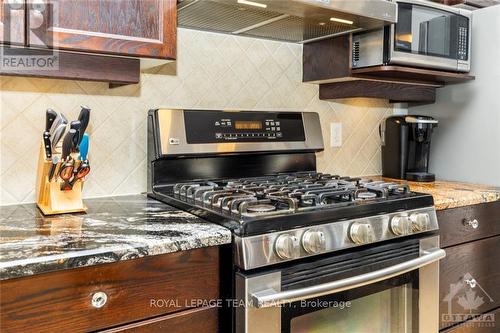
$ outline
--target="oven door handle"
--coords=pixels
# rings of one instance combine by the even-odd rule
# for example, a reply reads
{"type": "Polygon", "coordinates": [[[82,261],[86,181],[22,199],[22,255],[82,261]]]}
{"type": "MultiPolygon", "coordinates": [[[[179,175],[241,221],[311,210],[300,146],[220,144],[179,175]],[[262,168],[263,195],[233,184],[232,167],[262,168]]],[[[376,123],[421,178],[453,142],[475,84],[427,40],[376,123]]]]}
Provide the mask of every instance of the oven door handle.
{"type": "Polygon", "coordinates": [[[278,292],[272,289],[263,290],[252,294],[253,305],[258,308],[264,308],[277,306],[315,297],[319,297],[371,284],[394,277],[430,264],[443,258],[447,255],[444,250],[437,248],[423,251],[423,255],[417,258],[372,272],[367,273],[344,279],[299,289],[278,292]]]}

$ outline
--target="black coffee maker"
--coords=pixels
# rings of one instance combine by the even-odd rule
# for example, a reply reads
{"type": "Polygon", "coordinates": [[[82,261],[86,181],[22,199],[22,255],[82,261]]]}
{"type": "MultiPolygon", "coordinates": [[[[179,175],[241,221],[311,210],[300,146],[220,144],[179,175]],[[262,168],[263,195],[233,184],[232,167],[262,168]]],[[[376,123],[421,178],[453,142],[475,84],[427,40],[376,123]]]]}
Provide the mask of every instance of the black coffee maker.
{"type": "Polygon", "coordinates": [[[431,182],[435,180],[435,175],[428,172],[431,138],[434,127],[437,127],[438,121],[431,117],[423,116],[392,116],[384,120],[380,126],[380,132],[382,140],[382,173],[384,177],[408,180],[422,182],[431,182]]]}

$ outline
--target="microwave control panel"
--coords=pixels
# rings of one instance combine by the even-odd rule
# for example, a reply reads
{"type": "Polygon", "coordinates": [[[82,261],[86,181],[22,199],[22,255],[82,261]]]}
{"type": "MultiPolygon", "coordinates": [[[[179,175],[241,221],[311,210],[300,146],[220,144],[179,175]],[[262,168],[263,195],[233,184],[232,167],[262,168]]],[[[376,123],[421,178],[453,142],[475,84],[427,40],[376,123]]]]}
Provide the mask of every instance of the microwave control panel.
{"type": "Polygon", "coordinates": [[[469,27],[460,25],[458,29],[458,47],[457,56],[458,60],[467,60],[468,58],[468,28],[469,27]]]}
{"type": "Polygon", "coordinates": [[[305,141],[305,136],[303,120],[301,112],[270,112],[248,111],[233,112],[225,111],[202,111],[204,112],[184,110],[184,119],[187,143],[192,144],[213,143],[236,142],[261,142],[278,141],[282,142],[293,141],[305,141]]]}

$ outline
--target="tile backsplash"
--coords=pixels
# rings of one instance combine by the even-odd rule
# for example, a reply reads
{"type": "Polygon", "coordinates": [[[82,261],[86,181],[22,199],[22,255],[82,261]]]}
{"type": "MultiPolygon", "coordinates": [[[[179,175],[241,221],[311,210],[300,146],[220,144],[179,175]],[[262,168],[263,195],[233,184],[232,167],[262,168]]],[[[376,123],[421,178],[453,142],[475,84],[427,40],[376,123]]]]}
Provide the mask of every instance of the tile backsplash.
{"type": "Polygon", "coordinates": [[[0,205],[35,201],[34,191],[38,153],[46,108],[51,107],[72,119],[77,117],[80,105],[85,104],[92,108],[91,122],[88,129],[91,138],[89,155],[92,169],[84,188],[84,196],[89,197],[145,192],[146,188],[146,111],[152,107],[266,110],[314,111],[320,114],[326,150],[318,154],[318,167],[320,171],[354,176],[381,174],[380,141],[377,128],[380,120],[394,112],[392,106],[385,101],[370,99],[350,99],[328,102],[318,100],[318,85],[302,83],[302,45],[179,29],[178,42],[178,61],[142,72],[140,84],[111,89],[104,83],[11,77],[0,77],[0,205]],[[342,147],[330,148],[330,122],[342,122],[342,147]]]}

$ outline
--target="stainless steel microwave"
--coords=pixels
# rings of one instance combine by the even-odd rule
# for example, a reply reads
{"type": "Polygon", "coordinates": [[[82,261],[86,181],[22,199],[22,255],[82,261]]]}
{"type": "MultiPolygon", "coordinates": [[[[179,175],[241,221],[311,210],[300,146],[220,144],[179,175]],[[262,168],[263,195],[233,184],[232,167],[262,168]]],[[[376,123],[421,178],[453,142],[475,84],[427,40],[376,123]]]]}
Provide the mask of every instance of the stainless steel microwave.
{"type": "Polygon", "coordinates": [[[471,25],[472,15],[471,11],[439,4],[423,0],[398,0],[398,19],[397,23],[378,30],[353,34],[352,47],[352,68],[360,68],[385,64],[393,64],[419,67],[423,67],[462,72],[468,72],[470,68],[471,25]]]}

